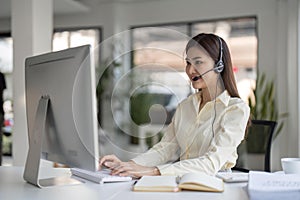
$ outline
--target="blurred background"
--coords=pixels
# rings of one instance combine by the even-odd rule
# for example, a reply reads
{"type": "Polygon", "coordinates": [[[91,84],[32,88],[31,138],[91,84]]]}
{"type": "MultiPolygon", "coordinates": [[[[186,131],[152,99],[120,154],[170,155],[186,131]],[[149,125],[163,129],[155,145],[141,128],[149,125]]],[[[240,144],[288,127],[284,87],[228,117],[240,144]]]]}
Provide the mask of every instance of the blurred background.
{"type": "MultiPolygon", "coordinates": [[[[241,98],[247,103],[255,98],[253,93],[258,77],[262,74],[275,85],[275,98],[278,114],[288,113],[288,117],[280,120],[286,121],[282,132],[274,143],[273,155],[274,169],[281,167],[278,159],[284,155],[299,155],[300,144],[298,122],[298,111],[299,105],[298,90],[290,87],[294,83],[299,84],[297,75],[298,71],[298,30],[298,1],[270,0],[261,1],[233,0],[225,0],[221,2],[217,0],[147,0],[52,0],[51,17],[40,15],[41,21],[47,21],[44,26],[52,33],[42,38],[49,44],[43,47],[49,51],[55,51],[90,43],[94,53],[93,59],[97,72],[97,84],[98,114],[101,154],[114,153],[126,158],[130,158],[148,149],[158,141],[173,115],[177,104],[189,95],[194,92],[185,73],[184,48],[190,38],[201,32],[214,33],[223,38],[229,46],[233,62],[233,69],[241,98]]],[[[3,93],[5,117],[3,132],[3,153],[10,164],[20,165],[24,163],[27,146],[26,120],[24,118],[24,102],[19,101],[24,93],[22,76],[24,67],[19,64],[23,62],[22,57],[15,57],[26,44],[21,41],[29,39],[34,45],[37,41],[34,36],[22,35],[22,30],[29,32],[35,28],[30,28],[30,22],[19,20],[17,13],[22,8],[13,0],[0,0],[0,71],[5,74],[6,88],[3,93]]],[[[32,22],[35,18],[34,1],[27,0],[28,6],[24,12],[33,12],[32,22]]],[[[42,53],[28,50],[27,55],[42,53]]],[[[40,33],[34,29],[33,33],[40,33]]]]}

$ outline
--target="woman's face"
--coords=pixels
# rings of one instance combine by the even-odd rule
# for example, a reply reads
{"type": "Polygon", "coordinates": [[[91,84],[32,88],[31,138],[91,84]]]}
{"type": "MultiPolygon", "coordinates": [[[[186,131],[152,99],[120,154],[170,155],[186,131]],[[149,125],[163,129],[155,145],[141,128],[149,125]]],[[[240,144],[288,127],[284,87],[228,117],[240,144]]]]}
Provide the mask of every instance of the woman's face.
{"type": "Polygon", "coordinates": [[[188,76],[192,83],[193,88],[198,89],[203,89],[207,88],[208,84],[217,79],[217,75],[213,70],[215,62],[214,61],[209,55],[205,49],[197,47],[192,47],[187,51],[186,64],[187,62],[186,68],[186,72],[188,76]],[[212,70],[201,77],[197,80],[193,82],[193,78],[198,76],[208,71],[208,70],[212,70]]]}

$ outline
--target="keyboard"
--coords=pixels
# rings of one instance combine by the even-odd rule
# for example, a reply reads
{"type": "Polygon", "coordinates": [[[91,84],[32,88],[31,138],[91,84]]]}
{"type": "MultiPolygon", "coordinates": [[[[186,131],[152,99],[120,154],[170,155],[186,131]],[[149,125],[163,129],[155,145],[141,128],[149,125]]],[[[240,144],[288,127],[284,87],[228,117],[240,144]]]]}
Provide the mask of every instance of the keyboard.
{"type": "Polygon", "coordinates": [[[248,180],[248,173],[238,172],[218,172],[216,175],[216,177],[223,179],[224,182],[247,182],[248,180]]]}
{"type": "Polygon", "coordinates": [[[95,182],[101,184],[111,182],[116,182],[131,181],[132,179],[132,177],[126,176],[128,177],[123,177],[116,175],[110,175],[110,170],[106,169],[105,169],[98,171],[95,172],[81,169],[77,168],[71,168],[71,171],[72,175],[77,176],[84,179],[95,182]]]}

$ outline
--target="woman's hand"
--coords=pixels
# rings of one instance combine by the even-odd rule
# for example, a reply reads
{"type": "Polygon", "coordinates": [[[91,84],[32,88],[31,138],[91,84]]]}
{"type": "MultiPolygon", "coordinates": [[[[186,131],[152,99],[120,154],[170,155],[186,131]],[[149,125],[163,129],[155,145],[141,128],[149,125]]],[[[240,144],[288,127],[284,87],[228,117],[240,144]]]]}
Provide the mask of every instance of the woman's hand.
{"type": "Polygon", "coordinates": [[[103,157],[100,160],[99,164],[99,168],[100,170],[102,166],[104,166],[110,169],[114,168],[115,167],[119,166],[119,165],[122,161],[119,159],[114,155],[107,155],[103,157]]]}
{"type": "Polygon", "coordinates": [[[99,165],[101,166],[101,165],[105,166],[111,170],[111,174],[113,175],[126,176],[130,176],[135,178],[139,178],[146,175],[149,176],[153,176],[160,175],[158,168],[154,167],[147,167],[139,165],[132,161],[127,162],[123,162],[114,155],[108,155],[103,157],[100,161],[99,165]]]}

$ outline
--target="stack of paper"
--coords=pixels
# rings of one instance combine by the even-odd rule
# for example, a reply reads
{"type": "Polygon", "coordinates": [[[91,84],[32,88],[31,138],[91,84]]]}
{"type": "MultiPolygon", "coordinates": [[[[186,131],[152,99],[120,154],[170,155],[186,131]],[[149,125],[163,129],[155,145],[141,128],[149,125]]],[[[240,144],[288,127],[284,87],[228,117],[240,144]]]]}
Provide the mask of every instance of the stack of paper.
{"type": "Polygon", "coordinates": [[[284,174],[272,173],[262,172],[250,171],[249,174],[248,192],[251,200],[257,200],[261,199],[266,200],[282,200],[286,200],[291,199],[296,200],[300,200],[300,175],[290,174],[284,174]]]}

